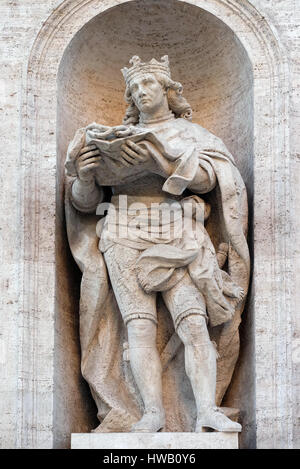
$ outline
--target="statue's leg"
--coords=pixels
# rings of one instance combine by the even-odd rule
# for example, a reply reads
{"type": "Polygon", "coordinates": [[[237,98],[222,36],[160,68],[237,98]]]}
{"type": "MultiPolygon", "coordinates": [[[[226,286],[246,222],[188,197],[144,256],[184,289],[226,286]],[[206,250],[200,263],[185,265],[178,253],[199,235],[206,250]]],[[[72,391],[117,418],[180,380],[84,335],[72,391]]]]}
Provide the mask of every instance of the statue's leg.
{"type": "Polygon", "coordinates": [[[140,254],[138,250],[115,244],[105,254],[105,259],[114,292],[120,311],[128,330],[129,357],[133,375],[142,398],[144,405],[144,414],[141,420],[134,425],[131,431],[142,432],[156,432],[164,426],[165,417],[162,402],[162,381],[161,376],[162,372],[160,359],[156,346],[157,314],[156,307],[156,293],[147,294],[138,283],[135,271],[136,261],[140,254]]]}
{"type": "Polygon", "coordinates": [[[158,431],[164,426],[165,420],[165,414],[162,402],[162,371],[160,359],[156,345],[156,325],[148,319],[134,319],[129,321],[127,326],[128,330],[129,354],[132,371],[143,400],[144,406],[144,414],[141,420],[134,425],[131,431],[140,432],[154,432],[158,431]]]}
{"type": "Polygon", "coordinates": [[[163,294],[164,299],[173,319],[176,331],[185,346],[185,367],[188,378],[189,377],[195,398],[197,413],[197,417],[196,432],[200,432],[204,427],[209,427],[219,431],[240,431],[241,427],[238,423],[233,422],[217,409],[215,402],[216,388],[216,360],[217,356],[216,351],[210,339],[207,327],[207,319],[205,311],[205,302],[202,295],[193,283],[188,274],[177,284],[177,285],[163,294]]]}

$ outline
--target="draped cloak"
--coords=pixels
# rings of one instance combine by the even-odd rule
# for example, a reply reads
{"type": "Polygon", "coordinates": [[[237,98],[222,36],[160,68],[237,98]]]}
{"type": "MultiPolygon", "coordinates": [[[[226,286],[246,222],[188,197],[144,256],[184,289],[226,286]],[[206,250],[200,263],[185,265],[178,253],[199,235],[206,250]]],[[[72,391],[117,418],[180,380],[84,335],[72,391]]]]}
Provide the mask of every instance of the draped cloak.
{"type": "MultiPolygon", "coordinates": [[[[126,432],[142,415],[142,401],[132,375],[129,363],[126,358],[126,331],[110,283],[103,256],[99,248],[99,239],[96,233],[96,225],[100,218],[93,213],[83,213],[73,207],[71,193],[71,185],[76,175],[74,162],[80,150],[85,144],[85,129],[79,129],[69,147],[66,164],[67,175],[65,208],[68,238],[73,256],[82,272],[80,310],[81,369],[97,405],[100,424],[96,431],[109,432],[126,432]]],[[[160,174],[164,175],[168,163],[173,163],[171,174],[166,175],[162,189],[169,195],[179,196],[191,186],[199,166],[207,172],[208,176],[213,173],[217,182],[216,187],[204,196],[212,209],[205,228],[216,251],[222,242],[229,246],[228,255],[223,272],[224,276],[235,282],[247,293],[250,267],[247,240],[247,196],[245,186],[233,158],[221,140],[200,126],[182,119],[174,119],[167,128],[151,129],[160,143],[158,150],[150,141],[144,144],[151,147],[153,158],[160,174]]],[[[192,431],[196,415],[196,410],[192,390],[184,369],[184,354],[182,344],[170,358],[163,370],[163,399],[166,412],[166,425],[163,431],[192,431]]],[[[219,320],[210,323],[209,327],[211,339],[216,342],[219,356],[217,364],[217,388],[216,401],[219,406],[230,383],[239,352],[239,334],[238,330],[245,301],[228,300],[234,311],[232,319],[223,323],[219,320]]],[[[134,175],[125,167],[120,181],[120,171],[114,170],[113,163],[105,158],[96,180],[99,186],[112,186],[132,181],[149,173],[149,169],[137,164],[134,175]]],[[[158,312],[158,331],[157,344],[158,350],[165,359],[174,341],[178,340],[169,313],[158,294],[157,308],[158,312]]],[[[197,268],[203,277],[203,270],[199,261],[197,268]]]]}

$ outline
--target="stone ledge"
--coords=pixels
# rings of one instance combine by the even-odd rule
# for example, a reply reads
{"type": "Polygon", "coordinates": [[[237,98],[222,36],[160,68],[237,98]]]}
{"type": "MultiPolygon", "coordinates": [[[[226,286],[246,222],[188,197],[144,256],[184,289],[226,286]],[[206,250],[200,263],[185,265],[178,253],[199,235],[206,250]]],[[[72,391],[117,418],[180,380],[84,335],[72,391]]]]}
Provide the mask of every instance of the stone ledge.
{"type": "Polygon", "coordinates": [[[238,449],[238,433],[208,432],[210,433],[178,433],[161,432],[159,433],[73,433],[71,436],[71,449],[238,449]]]}

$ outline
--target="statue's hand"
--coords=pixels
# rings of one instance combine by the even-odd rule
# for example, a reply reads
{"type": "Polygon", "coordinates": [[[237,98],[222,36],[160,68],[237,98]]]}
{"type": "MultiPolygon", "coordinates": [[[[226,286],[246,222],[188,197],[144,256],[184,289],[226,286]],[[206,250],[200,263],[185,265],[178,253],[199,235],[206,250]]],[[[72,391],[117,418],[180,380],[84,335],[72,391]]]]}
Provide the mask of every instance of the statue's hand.
{"type": "Polygon", "coordinates": [[[89,145],[82,148],[76,161],[75,164],[78,176],[81,181],[89,183],[89,182],[93,181],[94,177],[94,173],[95,169],[99,166],[100,160],[100,152],[96,145],[89,145]]]}
{"type": "Polygon", "coordinates": [[[128,141],[120,147],[122,148],[121,155],[121,160],[124,166],[130,167],[131,165],[135,165],[149,161],[152,157],[150,151],[145,147],[128,140],[128,141]]]}

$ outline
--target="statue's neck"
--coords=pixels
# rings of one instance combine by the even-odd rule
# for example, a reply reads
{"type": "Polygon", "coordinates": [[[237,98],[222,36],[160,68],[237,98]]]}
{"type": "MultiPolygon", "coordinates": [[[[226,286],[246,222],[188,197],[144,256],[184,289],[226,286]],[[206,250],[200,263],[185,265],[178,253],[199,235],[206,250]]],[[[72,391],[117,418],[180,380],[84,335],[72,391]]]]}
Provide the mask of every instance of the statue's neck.
{"type": "Polygon", "coordinates": [[[139,120],[140,125],[155,124],[169,120],[174,118],[174,115],[169,108],[167,97],[161,104],[158,109],[150,111],[152,112],[150,113],[142,112],[141,110],[139,120]]]}
{"type": "Polygon", "coordinates": [[[174,115],[169,109],[168,111],[154,116],[153,115],[149,115],[145,116],[141,114],[140,115],[139,124],[142,126],[147,125],[156,124],[167,121],[172,120],[176,117],[174,115]]]}

